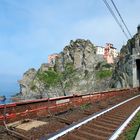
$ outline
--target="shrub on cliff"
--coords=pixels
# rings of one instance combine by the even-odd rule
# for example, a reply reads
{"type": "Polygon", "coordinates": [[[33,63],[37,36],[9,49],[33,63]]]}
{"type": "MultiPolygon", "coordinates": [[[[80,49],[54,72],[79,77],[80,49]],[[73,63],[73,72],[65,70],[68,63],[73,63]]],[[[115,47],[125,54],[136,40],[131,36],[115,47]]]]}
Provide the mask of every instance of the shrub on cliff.
{"type": "Polygon", "coordinates": [[[97,71],[96,74],[97,79],[103,79],[109,77],[113,76],[112,75],[112,70],[99,70],[101,71],[97,71]]]}
{"type": "Polygon", "coordinates": [[[37,75],[38,79],[43,83],[47,86],[45,87],[55,86],[57,83],[58,85],[58,83],[60,79],[60,75],[56,72],[52,70],[50,70],[43,72],[39,72],[37,75]]]}

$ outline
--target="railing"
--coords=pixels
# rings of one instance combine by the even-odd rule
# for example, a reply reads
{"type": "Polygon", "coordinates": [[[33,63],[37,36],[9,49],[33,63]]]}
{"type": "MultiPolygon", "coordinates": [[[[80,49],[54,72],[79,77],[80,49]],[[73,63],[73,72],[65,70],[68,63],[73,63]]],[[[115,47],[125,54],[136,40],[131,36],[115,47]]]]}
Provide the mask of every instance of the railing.
{"type": "Polygon", "coordinates": [[[138,93],[139,92],[139,88],[129,88],[125,89],[120,89],[107,91],[99,92],[92,92],[85,95],[80,95],[76,94],[69,96],[65,96],[54,98],[47,98],[35,100],[31,100],[19,102],[12,103],[4,105],[0,105],[0,123],[1,125],[3,121],[5,118],[8,124],[8,122],[12,122],[25,118],[31,118],[43,116],[47,116],[51,114],[55,114],[69,110],[71,108],[77,107],[87,103],[95,102],[97,101],[106,99],[114,96],[118,96],[128,94],[138,93]],[[4,117],[4,109],[6,109],[6,113],[4,117]]]}

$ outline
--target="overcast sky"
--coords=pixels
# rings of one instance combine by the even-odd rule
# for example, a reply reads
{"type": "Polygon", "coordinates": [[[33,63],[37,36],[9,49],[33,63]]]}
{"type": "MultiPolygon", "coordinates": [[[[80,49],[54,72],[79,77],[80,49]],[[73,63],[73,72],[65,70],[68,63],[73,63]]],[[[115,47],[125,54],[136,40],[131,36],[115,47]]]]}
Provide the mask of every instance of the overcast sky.
{"type": "MultiPolygon", "coordinates": [[[[113,43],[116,48],[120,49],[122,45],[126,43],[127,40],[104,4],[102,0],[0,0],[0,67],[0,83],[10,83],[15,82],[20,79],[23,73],[28,69],[32,67],[37,69],[42,63],[47,62],[47,55],[54,53],[58,53],[63,50],[64,46],[68,45],[70,40],[74,40],[78,38],[87,39],[91,40],[94,45],[100,45],[104,46],[107,42],[113,43]]],[[[136,32],[136,28],[140,21],[140,0],[113,0],[116,4],[127,24],[133,36],[136,32]]],[[[4,87],[0,84],[0,90],[4,87]]]]}

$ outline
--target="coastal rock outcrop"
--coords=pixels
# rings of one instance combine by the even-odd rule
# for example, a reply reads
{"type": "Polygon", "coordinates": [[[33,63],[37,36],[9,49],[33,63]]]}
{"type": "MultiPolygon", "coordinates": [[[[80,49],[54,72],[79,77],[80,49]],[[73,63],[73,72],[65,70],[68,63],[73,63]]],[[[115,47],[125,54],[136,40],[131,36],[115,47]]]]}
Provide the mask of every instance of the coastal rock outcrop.
{"type": "Polygon", "coordinates": [[[69,45],[66,46],[61,53],[60,52],[56,58],[55,63],[46,63],[42,64],[40,68],[36,71],[32,69],[26,72],[23,76],[23,78],[19,83],[21,87],[21,92],[23,97],[27,98],[34,98],[53,97],[71,95],[76,93],[81,94],[85,94],[90,92],[91,91],[97,91],[106,90],[108,89],[108,85],[111,77],[112,71],[113,66],[106,63],[101,56],[99,57],[96,53],[96,47],[88,40],[80,39],[74,40],[76,41],[71,40],[69,45]]]}
{"type": "Polygon", "coordinates": [[[18,81],[20,85],[20,93],[24,96],[29,96],[29,94],[28,94],[30,91],[30,89],[32,82],[35,78],[37,71],[33,68],[30,69],[23,74],[23,76],[22,80],[20,80],[18,81]]]}

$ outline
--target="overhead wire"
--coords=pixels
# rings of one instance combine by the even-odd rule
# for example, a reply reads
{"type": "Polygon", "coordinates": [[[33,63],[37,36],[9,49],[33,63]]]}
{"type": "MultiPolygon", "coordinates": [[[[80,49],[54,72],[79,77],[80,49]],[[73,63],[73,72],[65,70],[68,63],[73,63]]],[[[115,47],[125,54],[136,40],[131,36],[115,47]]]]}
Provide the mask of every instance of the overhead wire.
{"type": "Polygon", "coordinates": [[[126,24],[119,11],[116,5],[113,0],[111,0],[112,3],[114,7],[120,18],[128,33],[131,38],[132,38],[132,36],[129,29],[128,28],[126,24]]]}
{"type": "Polygon", "coordinates": [[[118,24],[126,38],[129,39],[128,35],[127,34],[119,21],[111,7],[108,3],[107,0],[103,0],[104,3],[108,9],[115,20],[117,24],[118,24]]]}

